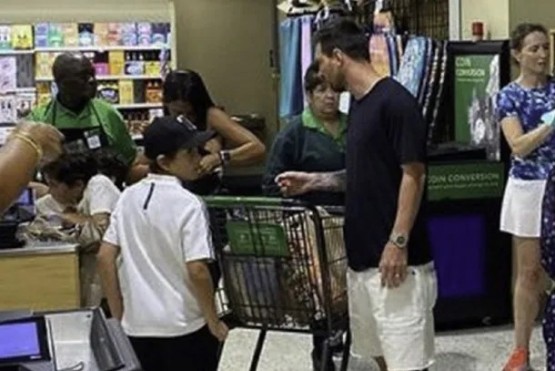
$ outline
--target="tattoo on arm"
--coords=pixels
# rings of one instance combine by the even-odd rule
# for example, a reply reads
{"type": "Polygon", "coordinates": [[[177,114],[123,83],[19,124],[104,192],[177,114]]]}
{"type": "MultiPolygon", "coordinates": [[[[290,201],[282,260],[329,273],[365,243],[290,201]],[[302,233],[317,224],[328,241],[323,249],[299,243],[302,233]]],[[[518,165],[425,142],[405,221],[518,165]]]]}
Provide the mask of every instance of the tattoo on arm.
{"type": "Polygon", "coordinates": [[[318,188],[323,191],[334,192],[345,192],[346,186],[346,170],[341,170],[341,171],[326,173],[322,173],[320,177],[319,182],[318,188]]]}

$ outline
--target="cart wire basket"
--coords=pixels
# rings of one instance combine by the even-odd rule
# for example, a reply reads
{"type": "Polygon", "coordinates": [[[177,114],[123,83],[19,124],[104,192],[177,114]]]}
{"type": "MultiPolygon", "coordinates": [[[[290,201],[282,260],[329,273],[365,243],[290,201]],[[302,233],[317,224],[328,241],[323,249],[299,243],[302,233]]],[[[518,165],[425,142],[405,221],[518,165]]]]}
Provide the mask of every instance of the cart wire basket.
{"type": "Polygon", "coordinates": [[[260,330],[250,367],[251,371],[256,371],[264,343],[267,331],[304,332],[326,337],[322,354],[322,371],[326,370],[331,345],[335,344],[346,334],[341,370],[347,370],[350,346],[350,334],[348,330],[348,309],[346,275],[347,263],[343,237],[343,209],[316,207],[294,200],[274,198],[230,197],[205,197],[209,212],[214,246],[222,274],[222,281],[218,284],[217,298],[227,322],[233,326],[260,330]]]}

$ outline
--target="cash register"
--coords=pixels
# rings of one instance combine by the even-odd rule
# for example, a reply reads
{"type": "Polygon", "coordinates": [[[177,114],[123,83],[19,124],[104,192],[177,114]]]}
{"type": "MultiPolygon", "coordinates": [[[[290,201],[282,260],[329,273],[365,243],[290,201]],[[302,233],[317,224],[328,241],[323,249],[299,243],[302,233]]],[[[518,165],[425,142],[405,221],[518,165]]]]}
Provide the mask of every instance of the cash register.
{"type": "Polygon", "coordinates": [[[82,370],[97,371],[140,371],[141,367],[133,351],[130,343],[116,320],[106,318],[101,309],[92,309],[52,313],[36,314],[23,312],[13,313],[0,313],[0,371],[78,371],[82,370]]]}

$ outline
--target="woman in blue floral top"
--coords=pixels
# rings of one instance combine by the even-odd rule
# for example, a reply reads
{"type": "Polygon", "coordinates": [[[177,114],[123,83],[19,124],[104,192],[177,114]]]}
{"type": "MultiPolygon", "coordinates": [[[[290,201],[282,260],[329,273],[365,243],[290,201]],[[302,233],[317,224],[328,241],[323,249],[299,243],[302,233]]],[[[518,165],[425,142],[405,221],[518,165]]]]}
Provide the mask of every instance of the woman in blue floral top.
{"type": "Polygon", "coordinates": [[[555,119],[548,118],[545,114],[555,109],[555,81],[551,79],[547,71],[550,58],[548,32],[544,26],[532,24],[521,24],[513,31],[511,43],[512,54],[520,69],[520,76],[500,92],[497,98],[497,115],[505,137],[512,151],[512,161],[501,212],[501,230],[513,236],[513,253],[517,261],[517,270],[514,300],[515,348],[503,371],[523,371],[528,369],[529,354],[529,343],[534,322],[539,310],[539,301],[543,280],[543,272],[540,261],[541,205],[545,189],[546,181],[555,160],[555,144],[552,132],[555,119]]]}

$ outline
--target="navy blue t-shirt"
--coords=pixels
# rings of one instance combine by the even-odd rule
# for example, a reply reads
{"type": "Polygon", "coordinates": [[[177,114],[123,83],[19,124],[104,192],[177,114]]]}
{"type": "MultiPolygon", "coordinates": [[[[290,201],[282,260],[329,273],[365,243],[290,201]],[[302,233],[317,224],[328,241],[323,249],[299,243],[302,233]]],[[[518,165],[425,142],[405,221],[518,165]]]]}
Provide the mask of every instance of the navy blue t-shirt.
{"type": "MultiPolygon", "coordinates": [[[[401,164],[417,162],[426,163],[426,138],[427,128],[417,101],[402,85],[389,77],[379,82],[366,96],[352,102],[348,125],[346,164],[347,174],[345,236],[349,265],[355,272],[378,267],[382,253],[391,235],[396,217],[402,173],[401,164]]],[[[408,264],[413,266],[427,263],[432,261],[424,218],[424,200],[409,237],[408,252],[408,264]]]]}

